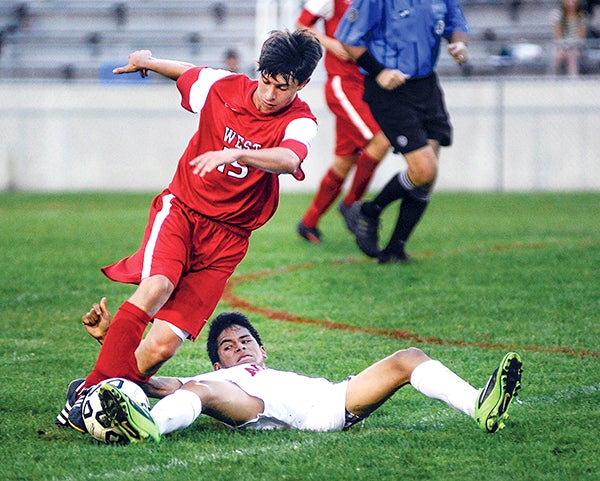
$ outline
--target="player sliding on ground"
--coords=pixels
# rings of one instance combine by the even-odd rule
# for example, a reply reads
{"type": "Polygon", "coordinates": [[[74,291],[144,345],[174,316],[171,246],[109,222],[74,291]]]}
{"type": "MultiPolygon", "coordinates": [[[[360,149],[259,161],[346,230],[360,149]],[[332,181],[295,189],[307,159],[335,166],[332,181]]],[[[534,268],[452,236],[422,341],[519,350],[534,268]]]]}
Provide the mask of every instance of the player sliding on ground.
{"type": "MultiPolygon", "coordinates": [[[[473,418],[481,429],[491,433],[503,428],[509,406],[521,386],[522,361],[515,351],[505,355],[483,389],[479,391],[438,361],[430,358],[422,350],[413,347],[400,350],[341,382],[333,383],[324,378],[316,378],[266,367],[265,362],[267,355],[259,334],[247,318],[239,312],[224,312],[211,322],[207,342],[207,352],[215,370],[189,378],[154,377],[143,387],[150,397],[162,397],[150,412],[137,404],[114,386],[107,384],[100,388],[100,401],[113,426],[120,428],[132,443],[152,439],[158,442],[162,435],[190,426],[201,414],[206,414],[232,427],[260,429],[284,428],[317,431],[345,430],[369,416],[400,388],[409,384],[428,397],[443,401],[451,407],[473,418]]],[[[104,299],[82,318],[89,333],[101,342],[110,326],[110,315],[104,299]]]]}

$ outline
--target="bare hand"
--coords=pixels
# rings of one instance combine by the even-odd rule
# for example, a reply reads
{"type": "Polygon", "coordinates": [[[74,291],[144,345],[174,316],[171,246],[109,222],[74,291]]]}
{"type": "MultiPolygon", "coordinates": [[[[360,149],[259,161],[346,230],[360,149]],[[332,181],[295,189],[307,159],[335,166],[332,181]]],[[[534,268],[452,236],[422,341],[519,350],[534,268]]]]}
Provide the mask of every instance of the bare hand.
{"type": "Polygon", "coordinates": [[[467,62],[468,58],[468,50],[466,44],[461,41],[457,41],[459,42],[452,43],[448,45],[448,51],[449,53],[459,65],[467,62]]]}
{"type": "Polygon", "coordinates": [[[236,161],[237,159],[232,150],[226,149],[227,150],[205,152],[188,163],[193,167],[193,174],[202,177],[204,177],[207,173],[212,171],[221,165],[230,164],[236,161]]]}
{"type": "Polygon", "coordinates": [[[384,89],[388,90],[392,90],[400,86],[406,82],[410,77],[398,70],[387,69],[383,69],[376,77],[376,82],[384,89]]]}
{"type": "Polygon", "coordinates": [[[149,50],[139,50],[129,54],[128,59],[128,64],[124,66],[116,68],[113,71],[114,74],[130,73],[139,71],[142,77],[148,77],[148,71],[147,66],[150,60],[152,60],[152,52],[149,50]]]}
{"type": "Polygon", "coordinates": [[[104,296],[100,301],[100,303],[94,303],[89,312],[82,316],[82,324],[90,335],[102,344],[110,326],[112,320],[112,316],[107,307],[107,300],[104,296]]]}

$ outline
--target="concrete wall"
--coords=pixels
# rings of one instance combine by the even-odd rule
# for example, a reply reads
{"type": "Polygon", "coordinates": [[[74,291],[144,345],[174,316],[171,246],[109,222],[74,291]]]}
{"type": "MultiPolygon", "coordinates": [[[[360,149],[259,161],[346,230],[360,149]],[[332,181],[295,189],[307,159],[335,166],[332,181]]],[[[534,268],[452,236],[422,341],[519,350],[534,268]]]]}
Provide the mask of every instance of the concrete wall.
{"type": "MultiPolygon", "coordinates": [[[[1,83],[0,88],[0,190],[14,189],[36,191],[89,190],[159,190],[168,184],[178,159],[197,126],[197,117],[180,108],[178,92],[172,83],[159,83],[142,86],[87,84],[39,84],[1,83]]],[[[438,190],[600,190],[600,82],[592,79],[578,80],[442,80],[455,130],[454,146],[442,150],[438,190]]],[[[300,184],[287,176],[282,176],[282,189],[313,191],[330,163],[333,144],[333,119],[323,100],[322,84],[316,82],[302,91],[302,97],[310,103],[320,122],[320,131],[304,167],[308,178],[300,184]]],[[[379,169],[371,187],[378,188],[396,171],[405,165],[401,156],[390,154],[379,169]]]]}

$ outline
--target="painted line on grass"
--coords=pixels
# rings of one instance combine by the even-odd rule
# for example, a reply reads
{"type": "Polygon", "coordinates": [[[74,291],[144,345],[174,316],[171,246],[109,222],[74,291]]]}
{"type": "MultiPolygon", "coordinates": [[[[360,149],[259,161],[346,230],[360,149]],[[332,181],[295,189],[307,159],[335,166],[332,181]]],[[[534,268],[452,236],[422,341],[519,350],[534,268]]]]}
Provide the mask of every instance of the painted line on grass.
{"type": "MultiPolygon", "coordinates": [[[[269,319],[316,326],[328,329],[384,336],[419,343],[427,343],[445,346],[455,346],[488,349],[514,350],[556,354],[564,354],[577,357],[600,357],[600,352],[586,349],[580,350],[562,346],[544,346],[534,345],[516,346],[504,343],[471,342],[445,339],[432,336],[424,336],[411,332],[398,329],[381,329],[366,327],[353,326],[326,320],[311,319],[286,312],[259,306],[235,294],[235,289],[238,285],[258,279],[263,279],[278,274],[286,274],[295,271],[309,269],[316,266],[318,262],[310,262],[302,264],[289,265],[278,268],[235,276],[231,278],[221,299],[234,308],[261,315],[269,319]]],[[[515,250],[545,248],[552,244],[556,244],[560,242],[532,242],[501,245],[465,250],[455,250],[438,253],[442,256],[470,253],[514,251],[515,250]]],[[[362,258],[351,257],[341,260],[333,260],[332,264],[347,264],[369,262],[362,258]]],[[[596,245],[600,242],[594,239],[583,239],[577,245],[596,245]]],[[[414,257],[431,257],[436,255],[430,252],[424,252],[414,257]]]]}

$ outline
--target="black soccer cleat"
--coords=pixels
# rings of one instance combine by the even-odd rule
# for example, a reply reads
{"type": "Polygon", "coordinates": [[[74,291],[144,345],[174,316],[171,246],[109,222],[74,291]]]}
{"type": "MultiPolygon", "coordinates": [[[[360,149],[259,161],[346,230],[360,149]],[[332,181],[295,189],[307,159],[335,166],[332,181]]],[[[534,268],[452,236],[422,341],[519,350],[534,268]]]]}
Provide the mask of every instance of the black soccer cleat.
{"type": "Polygon", "coordinates": [[[321,244],[321,234],[320,230],[315,227],[313,228],[308,227],[300,221],[297,225],[297,231],[300,236],[306,240],[314,244],[321,244]]]}
{"type": "Polygon", "coordinates": [[[67,389],[66,400],[65,405],[61,411],[57,416],[54,422],[58,427],[64,428],[69,426],[68,419],[69,413],[76,402],[78,397],[78,393],[81,387],[85,381],[85,378],[78,378],[70,382],[67,389]]]}
{"type": "Polygon", "coordinates": [[[363,203],[361,202],[355,202],[350,208],[350,215],[356,218],[356,231],[355,229],[356,242],[361,251],[368,256],[374,258],[378,258],[380,251],[378,244],[378,233],[380,222],[379,217],[371,217],[365,214],[362,209],[363,203]]]}
{"type": "Polygon", "coordinates": [[[355,234],[356,232],[357,218],[357,214],[355,208],[353,211],[352,206],[347,206],[342,202],[338,205],[338,209],[344,220],[346,226],[351,233],[355,234]]]}
{"type": "Polygon", "coordinates": [[[92,390],[93,386],[90,386],[83,389],[80,394],[76,401],[69,412],[67,420],[69,426],[73,429],[81,433],[87,433],[88,431],[84,421],[82,413],[83,403],[87,394],[92,390]]]}
{"type": "Polygon", "coordinates": [[[381,251],[378,257],[378,264],[409,264],[411,261],[410,257],[405,253],[404,249],[396,251],[389,251],[385,249],[381,251]]]}

